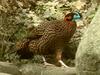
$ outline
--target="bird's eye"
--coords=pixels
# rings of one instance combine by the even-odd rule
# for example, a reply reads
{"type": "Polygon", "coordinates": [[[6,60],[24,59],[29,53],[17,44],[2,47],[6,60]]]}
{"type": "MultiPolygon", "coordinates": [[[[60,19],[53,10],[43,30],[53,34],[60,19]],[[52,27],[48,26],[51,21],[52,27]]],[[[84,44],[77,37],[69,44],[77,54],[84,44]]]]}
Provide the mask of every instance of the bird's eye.
{"type": "Polygon", "coordinates": [[[65,17],[65,20],[69,21],[72,20],[72,16],[69,16],[65,17]]]}

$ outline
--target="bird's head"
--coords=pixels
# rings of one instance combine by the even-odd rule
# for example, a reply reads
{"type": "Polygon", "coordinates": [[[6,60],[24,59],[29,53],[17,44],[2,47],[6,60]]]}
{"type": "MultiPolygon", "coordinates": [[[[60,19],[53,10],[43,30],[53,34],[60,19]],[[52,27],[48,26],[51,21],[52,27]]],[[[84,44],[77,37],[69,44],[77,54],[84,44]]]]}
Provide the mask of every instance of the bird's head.
{"type": "Polygon", "coordinates": [[[65,16],[64,20],[67,21],[74,21],[82,18],[82,17],[81,13],[77,12],[73,12],[75,13],[69,13],[65,16]]]}

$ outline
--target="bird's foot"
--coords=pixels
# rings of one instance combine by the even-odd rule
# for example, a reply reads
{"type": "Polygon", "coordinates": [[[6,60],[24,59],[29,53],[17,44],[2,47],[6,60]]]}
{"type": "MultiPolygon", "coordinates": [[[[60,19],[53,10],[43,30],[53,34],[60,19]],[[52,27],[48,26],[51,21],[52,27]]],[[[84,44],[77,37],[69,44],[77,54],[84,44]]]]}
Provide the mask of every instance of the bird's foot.
{"type": "Polygon", "coordinates": [[[70,68],[61,60],[59,60],[59,62],[61,65],[61,67],[68,68],[70,68]]]}
{"type": "Polygon", "coordinates": [[[53,64],[51,64],[47,63],[45,58],[46,57],[42,56],[43,61],[45,66],[49,66],[53,64]]]}
{"type": "Polygon", "coordinates": [[[47,66],[53,66],[55,65],[45,62],[44,61],[44,65],[47,66]]]}
{"type": "Polygon", "coordinates": [[[45,68],[49,66],[50,67],[51,66],[55,66],[55,65],[45,62],[44,61],[44,66],[45,68]]]}

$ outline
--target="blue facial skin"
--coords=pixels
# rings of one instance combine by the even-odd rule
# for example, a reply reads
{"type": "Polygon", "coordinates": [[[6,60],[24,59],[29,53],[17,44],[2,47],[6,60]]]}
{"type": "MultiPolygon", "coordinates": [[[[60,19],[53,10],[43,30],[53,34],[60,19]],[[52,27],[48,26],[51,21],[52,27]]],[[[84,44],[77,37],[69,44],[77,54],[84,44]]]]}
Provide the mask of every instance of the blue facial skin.
{"type": "Polygon", "coordinates": [[[77,12],[75,12],[75,14],[73,18],[73,21],[81,19],[81,17],[79,13],[77,12]]]}

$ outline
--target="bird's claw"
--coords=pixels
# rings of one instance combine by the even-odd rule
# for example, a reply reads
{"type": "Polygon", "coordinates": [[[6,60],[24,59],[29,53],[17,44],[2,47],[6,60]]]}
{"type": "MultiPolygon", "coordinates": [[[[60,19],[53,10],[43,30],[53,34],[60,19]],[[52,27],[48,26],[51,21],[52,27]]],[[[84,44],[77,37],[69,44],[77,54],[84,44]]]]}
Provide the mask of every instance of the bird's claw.
{"type": "Polygon", "coordinates": [[[49,64],[51,63],[44,62],[44,65],[47,66],[52,66],[54,64],[49,64]]]}
{"type": "Polygon", "coordinates": [[[61,65],[61,67],[66,68],[70,68],[61,60],[59,60],[59,62],[61,65]]]}

